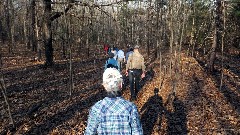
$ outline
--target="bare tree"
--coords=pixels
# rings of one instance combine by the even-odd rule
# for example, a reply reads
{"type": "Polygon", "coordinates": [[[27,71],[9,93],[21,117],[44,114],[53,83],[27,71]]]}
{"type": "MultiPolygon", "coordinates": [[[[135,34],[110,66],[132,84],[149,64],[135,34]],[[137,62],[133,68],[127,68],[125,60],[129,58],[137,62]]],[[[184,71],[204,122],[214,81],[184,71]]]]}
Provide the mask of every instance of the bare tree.
{"type": "Polygon", "coordinates": [[[216,12],[215,21],[214,35],[214,39],[210,52],[210,56],[208,66],[208,71],[211,73],[213,73],[214,69],[214,65],[216,57],[216,53],[217,49],[220,45],[221,43],[222,25],[223,21],[221,15],[222,17],[222,8],[223,10],[222,2],[219,0],[217,0],[216,3],[216,9],[215,14],[216,12]]]}
{"type": "Polygon", "coordinates": [[[44,13],[43,28],[43,35],[45,50],[45,59],[46,57],[45,64],[47,66],[52,66],[54,64],[53,57],[53,53],[52,36],[52,31],[51,29],[52,25],[52,21],[53,21],[63,15],[63,14],[68,12],[73,6],[75,0],[69,0],[69,3],[66,9],[62,12],[58,12],[53,15],[52,14],[51,0],[44,0],[44,13]]]}

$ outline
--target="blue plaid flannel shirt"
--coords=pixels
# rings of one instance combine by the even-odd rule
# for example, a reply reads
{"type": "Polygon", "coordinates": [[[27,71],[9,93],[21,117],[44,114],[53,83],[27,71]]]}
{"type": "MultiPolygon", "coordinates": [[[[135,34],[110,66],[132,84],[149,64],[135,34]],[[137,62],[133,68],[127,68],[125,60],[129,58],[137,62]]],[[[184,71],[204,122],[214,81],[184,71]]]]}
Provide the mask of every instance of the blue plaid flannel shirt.
{"type": "Polygon", "coordinates": [[[141,135],[143,134],[142,125],[141,125],[139,116],[137,108],[134,104],[120,97],[113,98],[105,97],[104,99],[97,102],[90,110],[87,125],[87,127],[85,131],[85,135],[92,135],[96,134],[101,135],[141,135]]]}

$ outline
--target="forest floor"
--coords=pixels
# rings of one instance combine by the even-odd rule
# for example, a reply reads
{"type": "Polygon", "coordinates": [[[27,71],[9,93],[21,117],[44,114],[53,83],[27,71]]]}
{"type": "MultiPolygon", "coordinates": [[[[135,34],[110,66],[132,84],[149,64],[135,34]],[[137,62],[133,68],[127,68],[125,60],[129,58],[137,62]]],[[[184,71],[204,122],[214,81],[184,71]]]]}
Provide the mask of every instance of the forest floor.
{"type": "MultiPolygon", "coordinates": [[[[197,59],[186,55],[185,50],[181,54],[181,60],[179,64],[172,63],[173,70],[169,70],[169,61],[171,56],[168,49],[162,51],[163,56],[161,64],[159,59],[155,60],[153,54],[149,58],[145,55],[147,70],[146,77],[141,82],[141,89],[135,102],[139,110],[141,121],[145,135],[178,134],[189,134],[193,135],[200,134],[240,134],[240,63],[239,50],[230,51],[222,56],[218,54],[214,74],[207,74],[204,60],[200,57],[197,59]],[[223,60],[223,69],[220,61],[223,60]]],[[[5,102],[1,92],[0,99],[1,108],[0,131],[1,135],[8,134],[21,134],[28,135],[32,134],[69,135],[82,135],[85,129],[89,108],[98,101],[104,98],[106,93],[101,85],[102,80],[103,66],[107,56],[99,55],[98,59],[90,58],[81,60],[77,59],[73,61],[73,78],[74,88],[70,96],[69,85],[69,64],[65,61],[57,61],[54,67],[50,68],[46,68],[42,66],[43,62],[31,62],[27,56],[19,56],[13,57],[3,57],[4,64],[3,71],[4,80],[6,87],[6,92],[14,122],[16,128],[11,128],[5,102]]],[[[123,91],[123,97],[129,101],[130,96],[130,91],[128,85],[123,91]]]]}

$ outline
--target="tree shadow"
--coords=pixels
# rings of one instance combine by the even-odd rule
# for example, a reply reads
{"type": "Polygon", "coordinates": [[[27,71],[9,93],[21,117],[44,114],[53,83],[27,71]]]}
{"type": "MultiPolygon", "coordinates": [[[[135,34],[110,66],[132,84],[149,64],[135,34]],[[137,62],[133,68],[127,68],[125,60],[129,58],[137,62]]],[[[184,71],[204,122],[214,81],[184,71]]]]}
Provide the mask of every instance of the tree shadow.
{"type": "MultiPolygon", "coordinates": [[[[222,88],[217,90],[223,94],[225,98],[237,112],[239,115],[240,113],[240,100],[238,95],[239,91],[238,89],[240,86],[237,84],[233,82],[229,82],[229,84],[223,81],[222,86],[222,88]],[[237,88],[237,91],[233,92],[235,91],[233,90],[229,87],[227,86],[230,85],[237,88]]],[[[219,71],[217,71],[215,75],[212,75],[213,80],[219,85],[217,85],[215,86],[219,88],[219,87],[221,83],[221,72],[219,71]]],[[[231,77],[227,76],[228,77],[230,78],[231,77]]]]}
{"type": "Polygon", "coordinates": [[[210,105],[212,107],[213,111],[217,116],[216,119],[219,123],[219,125],[222,127],[220,128],[224,130],[226,134],[237,134],[238,131],[239,133],[238,129],[234,128],[234,124],[228,120],[227,120],[222,117],[221,116],[222,111],[220,106],[222,105],[216,104],[216,102],[212,101],[211,98],[207,98],[209,97],[205,94],[203,94],[203,96],[206,100],[207,101],[207,105],[210,105]],[[232,130],[229,130],[230,129],[232,130]]]}
{"type": "MultiPolygon", "coordinates": [[[[58,64],[51,70],[46,70],[42,72],[39,71],[44,69],[33,67],[35,68],[29,68],[23,71],[19,71],[11,73],[11,74],[15,74],[14,75],[10,77],[8,74],[8,77],[13,78],[15,78],[15,81],[20,81],[19,83],[17,82],[7,87],[7,94],[10,96],[14,96],[11,94],[16,93],[25,93],[30,92],[33,90],[41,88],[44,86],[45,88],[55,86],[59,86],[66,85],[69,81],[68,73],[65,71],[63,71],[67,69],[67,65],[65,64],[58,64]],[[23,76],[25,77],[21,79],[15,77],[20,77],[23,76]],[[35,74],[36,78],[31,76],[34,74],[33,73],[35,74]],[[30,80],[28,78],[34,78],[30,80]],[[40,78],[42,79],[37,79],[40,78]]],[[[98,72],[99,68],[97,68],[87,72],[82,71],[82,74],[78,74],[74,75],[74,81],[77,81],[86,82],[86,80],[93,79],[97,79],[92,77],[92,75],[101,72],[98,72]]],[[[76,70],[77,65],[80,65],[77,63],[73,63],[76,64],[75,67],[76,70]]]]}
{"type": "Polygon", "coordinates": [[[141,109],[141,113],[142,111],[143,113],[141,117],[141,121],[143,128],[144,135],[150,135],[152,133],[155,123],[157,126],[157,130],[159,130],[161,129],[162,117],[164,108],[163,107],[163,102],[162,97],[158,95],[159,90],[160,89],[156,88],[154,90],[154,95],[148,99],[148,100],[143,106],[141,109]]]}
{"type": "MultiPolygon", "coordinates": [[[[18,128],[24,123],[28,121],[35,121],[36,118],[45,116],[48,110],[45,110],[55,105],[54,104],[63,102],[84,93],[88,95],[92,93],[92,89],[99,89],[99,85],[96,80],[98,80],[100,76],[93,78],[93,74],[95,77],[98,72],[99,68],[92,68],[88,72],[84,72],[84,69],[79,69],[80,66],[83,67],[85,66],[89,68],[93,67],[91,62],[91,66],[85,61],[81,62],[73,62],[74,70],[81,70],[80,74],[74,75],[74,82],[76,82],[82,86],[91,86],[88,88],[83,88],[73,92],[71,97],[69,96],[66,90],[69,82],[67,67],[68,69],[68,63],[55,64],[53,68],[45,68],[38,65],[36,66],[30,66],[22,69],[6,70],[4,72],[5,78],[8,83],[11,83],[11,85],[7,86],[7,94],[10,102],[15,102],[12,113],[15,121],[15,127],[18,128]],[[29,98],[30,93],[35,93],[30,95],[32,96],[29,98]]],[[[7,125],[3,125],[4,128],[7,132],[8,127],[7,125]]],[[[96,65],[100,65],[97,62],[96,65]]],[[[100,59],[98,62],[102,61],[100,59]]],[[[1,99],[3,97],[0,95],[1,99]]]]}
{"type": "Polygon", "coordinates": [[[140,81],[140,91],[142,89],[145,84],[149,81],[153,81],[152,80],[155,74],[155,72],[152,67],[150,70],[145,73],[145,77],[140,81]]]}
{"type": "MultiPolygon", "coordinates": [[[[239,90],[240,86],[232,80],[230,76],[226,75],[223,76],[227,77],[227,80],[231,80],[227,83],[226,84],[223,80],[222,89],[220,90],[221,89],[217,89],[224,95],[226,99],[237,112],[239,115],[240,113],[240,100],[238,94],[239,94],[239,90]],[[238,90],[234,92],[231,88],[228,87],[229,84],[237,89],[238,90]]],[[[215,69],[213,73],[210,75],[213,79],[217,85],[215,86],[219,88],[221,83],[221,71],[216,69],[215,69]]],[[[240,71],[235,67],[231,67],[230,65],[226,64],[222,66],[224,69],[228,69],[232,75],[233,76],[238,76],[240,75],[240,71]]],[[[229,59],[234,59],[235,61],[239,61],[239,60],[238,56],[234,56],[225,54],[225,56],[229,59]]],[[[204,66],[204,62],[198,60],[198,63],[207,71],[206,67],[204,66]]],[[[218,58],[216,61],[216,62],[220,63],[221,62],[218,58]]],[[[234,60],[229,60],[232,61],[234,60]]]]}
{"type": "MultiPolygon", "coordinates": [[[[193,102],[192,102],[191,106],[199,107],[200,110],[197,112],[202,111],[203,114],[201,115],[203,116],[201,120],[203,123],[208,122],[212,122],[212,120],[210,121],[205,121],[209,119],[208,117],[212,117],[212,114],[217,115],[213,118],[218,122],[219,128],[215,129],[214,129],[203,127],[205,125],[200,124],[198,128],[198,132],[200,132],[204,134],[211,132],[212,134],[215,132],[219,132],[220,134],[223,130],[225,134],[236,134],[236,132],[238,132],[234,126],[234,124],[228,120],[224,118],[224,117],[226,113],[226,108],[223,112],[223,108],[221,108],[225,103],[221,101],[223,99],[214,98],[210,98],[212,97],[208,94],[213,92],[209,91],[210,90],[205,91],[204,88],[204,82],[201,78],[200,80],[196,74],[193,74],[192,79],[193,77],[193,81],[189,84],[193,87],[190,89],[189,89],[187,101],[185,102],[191,101],[195,101],[193,102]]],[[[220,84],[220,82],[215,82],[215,84],[220,84]]],[[[223,89],[226,89],[224,86],[223,87],[223,89]]],[[[227,91],[232,91],[230,90],[229,90],[227,91]]],[[[229,115],[231,114],[230,112],[229,115]]]]}
{"type": "Polygon", "coordinates": [[[173,110],[168,110],[166,109],[164,110],[167,121],[167,134],[172,135],[187,135],[188,132],[187,127],[187,120],[185,107],[183,102],[176,97],[175,94],[170,94],[167,100],[168,103],[172,104],[173,110]],[[169,99],[170,98],[171,98],[173,99],[169,99]],[[172,102],[170,101],[172,100],[172,102]]]}
{"type": "MultiPolygon", "coordinates": [[[[51,116],[48,116],[47,114],[47,118],[42,118],[45,120],[38,125],[34,124],[33,125],[25,134],[27,135],[36,134],[48,134],[55,128],[59,126],[69,120],[74,118],[78,114],[82,115],[87,116],[87,114],[83,114],[84,109],[85,111],[85,112],[96,102],[102,99],[106,96],[106,92],[103,90],[99,90],[99,92],[97,92],[94,94],[86,98],[83,97],[83,98],[76,101],[73,101],[74,103],[67,107],[67,108],[59,110],[57,113],[51,116]]],[[[87,119],[87,117],[82,117],[83,120],[81,121],[86,121],[87,119]]],[[[76,123],[77,123],[80,121],[77,119],[72,120],[76,123]]],[[[70,127],[72,126],[70,125],[69,125],[70,127]]]]}

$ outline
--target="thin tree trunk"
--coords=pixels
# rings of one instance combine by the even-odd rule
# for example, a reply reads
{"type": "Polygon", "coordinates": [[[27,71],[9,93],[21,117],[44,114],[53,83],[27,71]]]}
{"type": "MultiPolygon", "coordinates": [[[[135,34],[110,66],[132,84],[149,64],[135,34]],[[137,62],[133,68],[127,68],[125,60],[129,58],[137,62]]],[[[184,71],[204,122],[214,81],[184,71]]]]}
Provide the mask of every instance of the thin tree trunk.
{"type": "Polygon", "coordinates": [[[5,21],[6,28],[6,32],[7,30],[6,35],[6,39],[9,40],[10,38],[11,33],[10,32],[11,30],[10,25],[11,27],[10,22],[10,11],[9,2],[11,1],[7,0],[5,4],[4,10],[5,8],[5,13],[6,23],[5,21]]]}
{"type": "Polygon", "coordinates": [[[4,12],[3,8],[4,10],[3,6],[3,2],[0,2],[0,12],[1,10],[0,15],[0,35],[1,41],[4,41],[4,35],[3,37],[4,33],[4,17],[3,10],[4,12]]]}
{"type": "Polygon", "coordinates": [[[223,58],[224,52],[223,54],[224,50],[224,45],[225,31],[226,16],[225,14],[226,10],[225,12],[225,2],[224,1],[222,2],[223,6],[222,4],[223,10],[222,8],[223,22],[223,29],[221,41],[221,58],[222,56],[221,63],[221,69],[222,67],[221,72],[221,78],[220,87],[220,91],[221,91],[223,83],[223,68],[224,70],[223,63],[223,58]]]}
{"type": "MultiPolygon", "coordinates": [[[[149,24],[150,20],[150,7],[148,10],[147,13],[148,11],[147,16],[147,54],[149,58],[150,52],[150,27],[149,29],[150,25],[150,22],[149,24]]],[[[149,7],[151,6],[151,2],[149,6],[149,7]]]]}
{"type": "Polygon", "coordinates": [[[34,33],[35,31],[36,44],[38,55],[38,60],[40,61],[42,58],[42,52],[41,45],[39,43],[39,35],[38,20],[38,11],[37,13],[38,9],[38,5],[36,3],[35,10],[35,29],[34,33]]]}
{"type": "Polygon", "coordinates": [[[27,36],[27,32],[26,21],[26,16],[23,21],[23,25],[24,29],[23,27],[24,39],[24,43],[27,47],[27,41],[28,43],[27,38],[28,40],[27,36]]]}
{"type": "Polygon", "coordinates": [[[7,106],[8,116],[9,114],[10,123],[8,124],[13,125],[13,127],[15,127],[11,112],[10,106],[8,102],[8,99],[5,93],[6,91],[5,85],[4,82],[2,75],[1,78],[1,82],[0,80],[1,86],[1,90],[4,97],[5,102],[7,106]]]}
{"type": "Polygon", "coordinates": [[[7,111],[9,116],[10,122],[9,124],[13,126],[14,127],[15,127],[11,112],[10,106],[8,102],[8,99],[6,93],[6,89],[5,85],[2,71],[2,65],[3,67],[2,63],[3,65],[2,61],[2,57],[0,53],[0,88],[2,93],[4,97],[5,102],[7,106],[7,111]]]}
{"type": "Polygon", "coordinates": [[[209,72],[212,73],[214,70],[214,64],[216,56],[216,51],[217,43],[216,39],[217,41],[217,31],[215,27],[214,32],[214,34],[212,47],[210,51],[210,55],[208,67],[209,72]]]}
{"type": "MultiPolygon", "coordinates": [[[[159,27],[159,21],[160,7],[160,3],[156,3],[157,5],[156,4],[157,8],[157,13],[156,22],[157,22],[156,26],[157,24],[156,29],[157,33],[156,31],[157,40],[156,55],[157,60],[159,58],[160,50],[160,41],[161,43],[160,38],[160,34],[159,30],[160,32],[159,27]]],[[[162,22],[161,20],[160,22],[162,22]]]]}
{"type": "MultiPolygon", "coordinates": [[[[193,57],[194,56],[195,44],[193,41],[195,40],[192,38],[195,38],[195,4],[193,4],[193,11],[194,17],[192,19],[192,28],[191,33],[190,44],[192,48],[191,56],[193,57]]],[[[190,51],[190,46],[189,49],[190,51]]]]}
{"type": "Polygon", "coordinates": [[[158,86],[159,90],[161,90],[161,86],[162,80],[163,79],[162,76],[162,56],[161,52],[159,52],[160,58],[160,75],[159,88],[158,86]]]}
{"type": "Polygon", "coordinates": [[[172,75],[172,60],[173,46],[174,35],[172,34],[174,34],[173,31],[174,33],[173,28],[173,0],[171,0],[171,5],[169,13],[170,11],[170,20],[169,24],[170,28],[169,27],[170,31],[170,66],[169,64],[170,68],[169,70],[170,72],[170,78],[172,75]]]}
{"type": "Polygon", "coordinates": [[[11,30],[11,44],[9,48],[9,53],[13,54],[13,49],[15,45],[15,34],[14,36],[15,32],[14,28],[15,29],[14,23],[14,19],[13,18],[15,17],[12,17],[12,21],[11,30]]]}
{"type": "Polygon", "coordinates": [[[15,45],[14,32],[15,34],[14,29],[15,29],[14,22],[14,9],[13,5],[12,0],[8,0],[10,1],[7,1],[7,8],[8,12],[7,10],[8,13],[7,18],[7,22],[9,30],[9,36],[11,40],[11,43],[9,44],[9,48],[8,52],[11,54],[13,54],[13,46],[15,45]]]}
{"type": "Polygon", "coordinates": [[[37,27],[36,17],[37,12],[36,11],[36,0],[32,0],[31,5],[32,17],[31,15],[32,21],[32,25],[31,23],[32,28],[31,33],[31,37],[32,43],[31,41],[32,45],[32,51],[37,52],[37,40],[36,36],[37,32],[36,34],[37,30],[37,29],[36,25],[37,27]]]}
{"type": "Polygon", "coordinates": [[[89,50],[90,52],[89,47],[89,34],[87,33],[86,45],[87,47],[87,55],[89,59],[90,54],[89,50]]]}
{"type": "Polygon", "coordinates": [[[71,33],[73,29],[72,29],[71,25],[72,21],[71,22],[72,17],[70,15],[69,27],[67,28],[69,28],[68,32],[69,32],[68,36],[69,46],[69,70],[70,76],[69,85],[70,83],[69,91],[70,97],[72,95],[73,87],[73,78],[72,63],[72,45],[73,41],[72,43],[73,40],[71,39],[71,35],[74,35],[71,33]]]}
{"type": "Polygon", "coordinates": [[[210,57],[209,61],[208,68],[209,73],[213,73],[214,69],[214,65],[216,57],[216,53],[218,46],[220,46],[221,39],[222,25],[221,14],[222,16],[222,4],[220,0],[217,0],[216,5],[216,9],[215,13],[216,13],[215,21],[214,36],[212,47],[210,53],[210,57]]]}
{"type": "Polygon", "coordinates": [[[185,24],[186,18],[185,20],[186,16],[185,18],[186,11],[185,13],[185,6],[186,8],[184,0],[182,1],[183,5],[182,3],[183,9],[183,19],[181,27],[180,39],[179,43],[178,54],[179,55],[178,58],[178,63],[180,67],[177,68],[179,68],[178,71],[182,71],[182,67],[181,64],[182,66],[181,60],[182,58],[181,57],[182,45],[184,33],[185,28],[185,24]]]}

